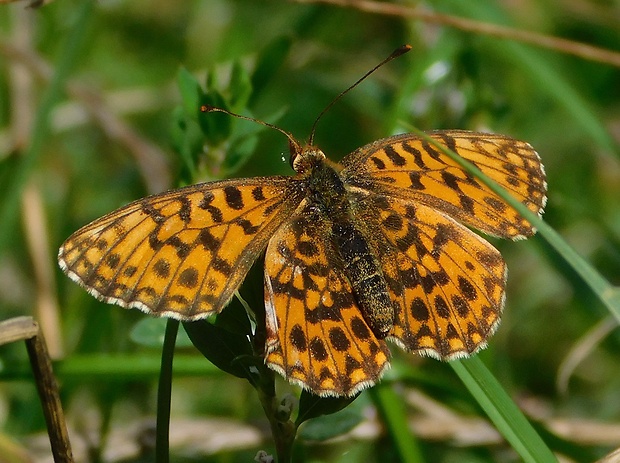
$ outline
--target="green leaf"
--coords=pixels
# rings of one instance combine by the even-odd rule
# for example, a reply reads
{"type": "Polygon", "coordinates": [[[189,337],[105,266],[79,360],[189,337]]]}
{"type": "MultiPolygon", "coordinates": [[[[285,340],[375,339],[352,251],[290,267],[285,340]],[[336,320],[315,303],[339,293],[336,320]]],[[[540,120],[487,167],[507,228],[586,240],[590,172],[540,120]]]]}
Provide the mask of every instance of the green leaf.
{"type": "Polygon", "coordinates": [[[298,426],[302,423],[310,419],[325,415],[333,414],[343,409],[353,402],[360,394],[350,397],[321,397],[313,394],[305,390],[303,390],[300,397],[299,410],[298,416],[296,420],[296,425],[298,426]]]}
{"type": "MultiPolygon", "coordinates": [[[[258,141],[258,134],[266,130],[271,130],[267,127],[257,123],[254,124],[245,122],[247,123],[236,124],[234,132],[234,138],[231,142],[231,146],[229,150],[223,165],[227,172],[231,174],[240,169],[250,159],[255,152],[258,141]]],[[[264,119],[264,121],[275,125],[286,113],[286,109],[282,108],[264,119]]]]}
{"type": "Polygon", "coordinates": [[[252,346],[247,336],[242,334],[231,332],[215,325],[205,320],[201,320],[194,322],[184,322],[183,325],[189,337],[194,345],[206,358],[220,369],[237,377],[247,379],[254,384],[255,383],[257,371],[251,367],[254,362],[240,361],[241,359],[252,358],[254,357],[252,346]]]}
{"type": "Polygon", "coordinates": [[[171,131],[172,143],[175,149],[181,156],[184,168],[182,175],[183,179],[187,184],[193,183],[196,176],[196,166],[198,157],[202,154],[204,137],[198,123],[189,116],[183,107],[179,106],[174,109],[172,117],[173,121],[171,131]]]}
{"type": "Polygon", "coordinates": [[[197,80],[185,67],[181,67],[177,75],[177,83],[185,112],[189,115],[197,115],[196,110],[199,106],[202,92],[200,85],[197,80]]]}
{"type": "Polygon", "coordinates": [[[255,100],[265,86],[272,81],[274,75],[279,69],[287,57],[293,41],[287,37],[279,37],[274,40],[266,47],[263,50],[258,57],[257,63],[254,71],[251,77],[251,83],[254,90],[251,100],[255,100]]]}
{"type": "Polygon", "coordinates": [[[300,429],[298,436],[305,440],[320,441],[324,441],[346,433],[363,421],[363,416],[359,412],[351,410],[344,410],[339,413],[327,415],[315,418],[305,424],[300,429]]]}
{"type": "Polygon", "coordinates": [[[217,78],[217,74],[215,72],[211,71],[206,74],[205,81],[205,86],[207,93],[210,93],[217,90],[219,86],[219,82],[217,78]]]}
{"type": "MultiPolygon", "coordinates": [[[[251,159],[255,152],[258,144],[258,137],[255,135],[241,136],[237,137],[233,140],[222,165],[223,169],[228,175],[232,175],[237,171],[251,159]]],[[[255,124],[263,130],[264,130],[264,126],[257,124],[255,124]]],[[[240,124],[243,125],[250,125],[248,124],[240,124]]]]}
{"type": "Polygon", "coordinates": [[[233,64],[229,86],[230,102],[230,106],[235,112],[241,110],[246,107],[247,104],[252,93],[252,85],[250,77],[244,66],[236,59],[233,64]]]}
{"type": "Polygon", "coordinates": [[[252,332],[252,329],[249,317],[245,309],[239,300],[235,297],[231,301],[227,307],[221,313],[217,315],[213,324],[227,331],[245,336],[251,336],[252,332]]]}
{"type": "MultiPolygon", "coordinates": [[[[144,317],[134,325],[130,332],[130,339],[137,344],[147,347],[154,347],[159,348],[163,345],[166,330],[167,318],[144,317]]],[[[185,333],[181,331],[176,338],[176,347],[190,347],[192,343],[185,333]]]]}

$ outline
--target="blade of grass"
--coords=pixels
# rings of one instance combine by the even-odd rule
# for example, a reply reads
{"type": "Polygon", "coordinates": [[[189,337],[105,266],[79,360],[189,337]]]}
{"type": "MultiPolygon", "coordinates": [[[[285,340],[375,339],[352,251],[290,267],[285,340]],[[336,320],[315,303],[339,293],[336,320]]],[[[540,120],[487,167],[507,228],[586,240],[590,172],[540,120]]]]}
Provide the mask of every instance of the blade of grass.
{"type": "Polygon", "coordinates": [[[43,147],[49,133],[49,116],[55,104],[63,93],[63,87],[67,78],[77,59],[84,42],[88,20],[92,16],[95,0],[83,0],[77,9],[73,26],[65,42],[58,60],[51,80],[42,97],[31,132],[30,142],[19,162],[13,175],[9,176],[9,184],[4,186],[3,203],[0,207],[0,221],[3,225],[0,231],[0,248],[4,248],[14,227],[19,200],[22,190],[31,172],[36,165],[41,155],[43,147]]]}
{"type": "Polygon", "coordinates": [[[389,434],[399,454],[399,461],[406,463],[417,463],[425,461],[423,457],[415,436],[410,432],[405,408],[402,405],[402,400],[395,392],[392,387],[385,384],[380,384],[368,390],[372,398],[375,405],[382,416],[384,422],[387,426],[389,434]]]}
{"type": "Polygon", "coordinates": [[[556,463],[557,459],[499,383],[478,357],[473,357],[468,359],[455,361],[448,363],[493,422],[497,429],[506,439],[525,462],[540,463],[556,463]]]}
{"type": "MultiPolygon", "coordinates": [[[[54,362],[54,367],[57,377],[64,381],[80,380],[86,377],[93,380],[122,381],[133,381],[150,380],[159,374],[161,366],[161,355],[155,355],[148,353],[138,354],[91,354],[73,355],[63,360],[54,362]]],[[[202,356],[187,354],[183,355],[175,355],[175,376],[202,376],[221,375],[221,371],[209,362],[205,362],[202,356]]],[[[12,381],[29,379],[31,375],[30,369],[24,364],[7,364],[0,369],[0,381],[12,381]]]]}

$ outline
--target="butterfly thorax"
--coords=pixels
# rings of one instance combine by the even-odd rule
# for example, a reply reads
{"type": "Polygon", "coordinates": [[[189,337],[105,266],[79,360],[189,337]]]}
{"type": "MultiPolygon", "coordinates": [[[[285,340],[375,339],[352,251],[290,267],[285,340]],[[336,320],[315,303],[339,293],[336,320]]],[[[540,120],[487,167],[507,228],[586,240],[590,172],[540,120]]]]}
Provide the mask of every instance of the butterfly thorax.
{"type": "Polygon", "coordinates": [[[339,174],[339,166],[325,159],[313,157],[311,169],[307,174],[307,195],[312,204],[331,225],[331,241],[342,262],[345,275],[351,285],[355,297],[368,324],[377,337],[381,339],[387,336],[392,329],[394,309],[390,298],[386,281],[382,272],[380,262],[362,230],[361,225],[354,215],[350,202],[350,194],[339,174]]]}

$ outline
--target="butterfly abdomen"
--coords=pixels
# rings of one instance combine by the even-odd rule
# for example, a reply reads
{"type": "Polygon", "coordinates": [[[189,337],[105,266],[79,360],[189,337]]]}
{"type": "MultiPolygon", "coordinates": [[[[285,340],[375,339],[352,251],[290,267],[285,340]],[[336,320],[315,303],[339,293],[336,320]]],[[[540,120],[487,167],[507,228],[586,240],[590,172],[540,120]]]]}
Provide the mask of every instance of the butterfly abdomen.
{"type": "Polygon", "coordinates": [[[342,221],[333,223],[332,230],[335,243],[343,263],[344,271],[352,287],[353,292],[366,320],[377,337],[381,339],[388,335],[393,326],[393,308],[386,283],[379,264],[363,234],[351,222],[342,221]]]}

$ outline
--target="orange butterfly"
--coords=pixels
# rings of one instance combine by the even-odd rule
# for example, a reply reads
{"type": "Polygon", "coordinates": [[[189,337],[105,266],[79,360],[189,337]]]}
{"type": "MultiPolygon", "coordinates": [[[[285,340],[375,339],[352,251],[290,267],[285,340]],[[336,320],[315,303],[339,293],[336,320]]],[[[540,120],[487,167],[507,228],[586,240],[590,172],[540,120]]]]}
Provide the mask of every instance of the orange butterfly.
{"type": "MultiPolygon", "coordinates": [[[[535,229],[510,206],[433,145],[415,135],[405,134],[378,140],[351,153],[339,164],[329,161],[320,149],[291,140],[291,159],[296,175],[227,180],[194,185],[141,199],[96,220],[75,233],[60,247],[59,264],[66,274],[100,300],[186,321],[204,318],[224,310],[254,262],[265,250],[266,364],[292,382],[322,396],[350,396],[376,383],[390,362],[386,339],[410,351],[444,360],[467,356],[482,348],[498,325],[505,298],[506,266],[498,250],[462,224],[499,237],[517,239],[535,234],[535,229]]],[[[533,212],[541,215],[546,201],[545,173],[539,157],[529,144],[505,136],[461,131],[434,131],[428,135],[478,167],[533,212]]]]}
{"type": "MultiPolygon", "coordinates": [[[[100,300],[182,320],[196,320],[222,311],[256,259],[265,249],[265,303],[267,314],[267,364],[287,378],[320,395],[351,395],[375,383],[388,364],[389,354],[384,339],[392,340],[405,349],[443,359],[469,355],[483,346],[498,324],[505,297],[506,266],[497,249],[458,222],[500,237],[516,239],[534,234],[534,229],[507,204],[441,152],[417,136],[404,134],[377,141],[350,153],[340,165],[330,162],[318,148],[308,146],[293,153],[296,176],[237,179],[194,185],[138,200],[97,220],[73,234],[59,250],[59,264],[68,275],[100,300]]],[[[431,132],[432,137],[477,166],[535,213],[541,214],[547,197],[544,171],[537,153],[528,144],[504,136],[460,131],[431,132]]]]}

